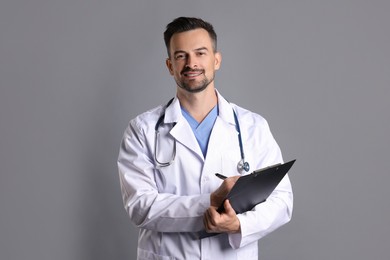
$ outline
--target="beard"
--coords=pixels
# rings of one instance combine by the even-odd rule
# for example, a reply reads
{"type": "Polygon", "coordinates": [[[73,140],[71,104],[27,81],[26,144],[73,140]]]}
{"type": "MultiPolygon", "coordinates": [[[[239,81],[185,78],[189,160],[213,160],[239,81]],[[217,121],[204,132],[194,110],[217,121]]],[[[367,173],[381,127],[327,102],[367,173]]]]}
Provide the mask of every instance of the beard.
{"type": "Polygon", "coordinates": [[[207,78],[204,70],[192,70],[187,68],[180,74],[191,71],[192,72],[202,72],[203,77],[204,77],[200,82],[192,81],[187,82],[184,80],[175,79],[177,86],[185,90],[190,93],[197,93],[201,92],[206,89],[211,82],[213,82],[215,75],[215,73],[214,72],[211,79],[207,78]]]}

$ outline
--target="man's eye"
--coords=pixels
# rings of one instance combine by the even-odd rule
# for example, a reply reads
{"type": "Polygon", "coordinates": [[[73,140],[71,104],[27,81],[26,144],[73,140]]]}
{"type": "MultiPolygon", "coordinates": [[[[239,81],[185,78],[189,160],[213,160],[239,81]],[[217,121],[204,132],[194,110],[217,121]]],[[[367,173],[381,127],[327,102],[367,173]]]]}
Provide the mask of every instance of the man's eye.
{"type": "Polygon", "coordinates": [[[183,54],[179,55],[176,55],[175,58],[176,59],[178,60],[186,58],[185,57],[185,55],[181,55],[183,54]]]}

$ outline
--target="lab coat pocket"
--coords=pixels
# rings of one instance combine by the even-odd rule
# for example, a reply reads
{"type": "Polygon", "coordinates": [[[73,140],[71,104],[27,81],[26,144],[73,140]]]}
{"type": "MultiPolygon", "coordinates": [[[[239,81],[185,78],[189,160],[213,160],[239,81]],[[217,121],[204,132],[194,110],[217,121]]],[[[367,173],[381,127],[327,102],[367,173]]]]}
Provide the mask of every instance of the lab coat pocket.
{"type": "Polygon", "coordinates": [[[137,259],[140,260],[174,260],[174,257],[159,255],[153,252],[149,251],[139,248],[138,249],[138,255],[137,259]]]}

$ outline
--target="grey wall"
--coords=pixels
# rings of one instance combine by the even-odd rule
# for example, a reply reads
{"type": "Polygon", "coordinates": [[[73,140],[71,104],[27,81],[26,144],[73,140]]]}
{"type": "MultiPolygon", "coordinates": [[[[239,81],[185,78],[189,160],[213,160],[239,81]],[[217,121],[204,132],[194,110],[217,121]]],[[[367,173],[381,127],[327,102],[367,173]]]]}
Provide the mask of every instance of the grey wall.
{"type": "Polygon", "coordinates": [[[175,86],[164,65],[166,55],[162,35],[165,25],[175,17],[183,15],[200,16],[213,23],[219,35],[219,46],[223,56],[222,68],[217,75],[217,88],[230,100],[265,116],[287,159],[298,159],[290,175],[295,193],[295,209],[292,222],[260,241],[261,259],[323,260],[334,259],[389,259],[388,242],[390,211],[388,199],[390,128],[390,68],[389,1],[335,1],[217,1],[164,1],[86,0],[82,1],[2,0],[0,7],[0,260],[41,259],[135,259],[137,232],[128,219],[122,205],[116,166],[116,158],[122,133],[128,121],[139,113],[166,101],[175,94],[175,86]]]}

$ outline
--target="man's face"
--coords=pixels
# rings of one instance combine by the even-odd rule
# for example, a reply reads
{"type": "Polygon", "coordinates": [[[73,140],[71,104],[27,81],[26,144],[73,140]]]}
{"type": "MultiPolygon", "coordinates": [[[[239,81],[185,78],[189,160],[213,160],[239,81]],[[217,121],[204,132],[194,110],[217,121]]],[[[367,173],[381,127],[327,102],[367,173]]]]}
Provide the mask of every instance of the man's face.
{"type": "Polygon", "coordinates": [[[202,92],[208,86],[214,82],[215,71],[219,69],[221,60],[221,56],[219,52],[214,53],[212,41],[207,31],[203,29],[197,29],[174,34],[170,41],[170,56],[167,60],[166,63],[171,75],[173,76],[177,84],[180,88],[192,93],[202,92]]]}

